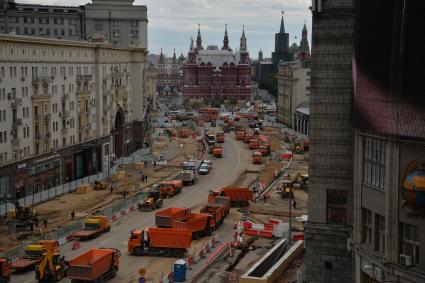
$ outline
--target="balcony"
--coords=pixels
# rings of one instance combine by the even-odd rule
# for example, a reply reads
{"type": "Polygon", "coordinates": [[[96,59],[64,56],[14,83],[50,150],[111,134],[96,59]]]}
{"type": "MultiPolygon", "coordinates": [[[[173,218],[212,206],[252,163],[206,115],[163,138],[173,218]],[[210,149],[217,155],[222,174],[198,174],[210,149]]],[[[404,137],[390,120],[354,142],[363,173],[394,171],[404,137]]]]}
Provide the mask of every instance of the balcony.
{"type": "Polygon", "coordinates": [[[22,105],[22,98],[16,98],[12,101],[11,106],[14,110],[15,109],[19,106],[22,105]]]}
{"type": "Polygon", "coordinates": [[[85,81],[86,82],[91,81],[93,80],[93,76],[91,75],[77,75],[76,78],[77,82],[85,81]]]}
{"type": "Polygon", "coordinates": [[[13,119],[12,123],[12,127],[14,127],[14,128],[22,125],[22,119],[13,119]]]}
{"type": "Polygon", "coordinates": [[[31,97],[33,100],[36,99],[47,99],[51,97],[53,95],[49,93],[38,93],[36,94],[31,95],[31,97]]]}
{"type": "Polygon", "coordinates": [[[32,82],[34,84],[45,84],[52,83],[54,78],[53,76],[41,75],[42,76],[37,76],[33,77],[32,82]]]}

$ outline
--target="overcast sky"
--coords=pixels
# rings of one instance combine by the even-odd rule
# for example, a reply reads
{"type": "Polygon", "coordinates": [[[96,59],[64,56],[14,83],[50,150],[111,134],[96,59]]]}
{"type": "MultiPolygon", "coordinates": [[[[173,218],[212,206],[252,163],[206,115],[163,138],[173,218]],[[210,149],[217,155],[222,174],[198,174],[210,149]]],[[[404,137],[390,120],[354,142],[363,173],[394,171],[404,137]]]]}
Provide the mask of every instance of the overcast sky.
{"type": "MultiPolygon", "coordinates": [[[[196,38],[197,24],[201,24],[201,33],[204,47],[211,44],[218,45],[221,49],[224,32],[224,25],[228,24],[230,45],[233,49],[238,48],[243,25],[245,25],[245,30],[250,57],[257,58],[258,53],[261,48],[265,57],[269,57],[274,48],[274,34],[279,31],[282,10],[284,10],[285,29],[290,35],[290,45],[295,41],[299,44],[303,25],[306,20],[310,42],[311,38],[311,13],[308,8],[311,4],[311,0],[135,0],[135,5],[148,5],[148,48],[151,53],[159,54],[161,47],[167,55],[171,57],[174,47],[179,56],[181,50],[186,57],[190,42],[190,37],[196,38]]],[[[90,1],[84,0],[16,0],[16,2],[37,3],[60,5],[81,5],[90,1]]]]}

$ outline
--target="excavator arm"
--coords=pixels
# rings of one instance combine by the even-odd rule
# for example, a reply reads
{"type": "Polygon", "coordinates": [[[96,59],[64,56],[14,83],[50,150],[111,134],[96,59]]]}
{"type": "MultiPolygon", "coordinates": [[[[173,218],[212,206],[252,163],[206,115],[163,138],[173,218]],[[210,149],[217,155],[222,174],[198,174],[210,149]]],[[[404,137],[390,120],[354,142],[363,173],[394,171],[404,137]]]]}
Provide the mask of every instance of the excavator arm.
{"type": "Polygon", "coordinates": [[[43,254],[43,258],[41,262],[38,267],[39,274],[39,278],[40,280],[44,279],[44,278],[46,271],[47,266],[48,264],[48,268],[52,271],[54,270],[53,259],[53,249],[49,247],[46,247],[46,252],[47,253],[43,254]]]}

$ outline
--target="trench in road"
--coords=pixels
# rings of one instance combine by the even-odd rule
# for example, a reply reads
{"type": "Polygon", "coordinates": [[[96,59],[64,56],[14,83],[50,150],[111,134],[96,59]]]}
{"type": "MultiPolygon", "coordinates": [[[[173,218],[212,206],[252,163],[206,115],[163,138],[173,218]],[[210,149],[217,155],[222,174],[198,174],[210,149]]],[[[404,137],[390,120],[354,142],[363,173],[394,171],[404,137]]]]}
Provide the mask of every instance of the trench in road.
{"type": "MultiPolygon", "coordinates": [[[[120,269],[116,278],[109,281],[110,283],[137,282],[137,271],[142,265],[147,271],[147,277],[153,277],[155,282],[159,281],[161,271],[165,274],[170,271],[172,263],[175,259],[169,258],[144,256],[138,257],[128,255],[127,250],[127,241],[131,230],[136,229],[142,229],[155,226],[154,219],[155,212],[142,212],[136,211],[131,214],[120,219],[113,223],[111,228],[111,232],[103,234],[97,238],[86,242],[81,242],[81,248],[77,250],[72,250],[72,242],[60,247],[67,260],[71,259],[91,248],[100,247],[108,247],[120,249],[122,253],[120,261],[120,269]]],[[[179,207],[193,207],[207,202],[208,191],[217,187],[229,185],[233,183],[245,169],[250,162],[250,152],[236,143],[233,135],[226,134],[226,141],[223,145],[223,158],[217,159],[213,162],[213,169],[208,175],[200,177],[197,184],[192,186],[184,187],[182,193],[171,199],[165,200],[164,207],[174,206],[179,207]]],[[[34,279],[34,272],[30,271],[17,275],[13,274],[11,283],[25,283],[36,282],[34,279]]],[[[198,245],[206,240],[202,238],[194,243],[198,245]]],[[[189,252],[192,255],[195,247],[193,245],[189,252]]],[[[64,279],[60,282],[70,282],[70,279],[64,279]]]]}

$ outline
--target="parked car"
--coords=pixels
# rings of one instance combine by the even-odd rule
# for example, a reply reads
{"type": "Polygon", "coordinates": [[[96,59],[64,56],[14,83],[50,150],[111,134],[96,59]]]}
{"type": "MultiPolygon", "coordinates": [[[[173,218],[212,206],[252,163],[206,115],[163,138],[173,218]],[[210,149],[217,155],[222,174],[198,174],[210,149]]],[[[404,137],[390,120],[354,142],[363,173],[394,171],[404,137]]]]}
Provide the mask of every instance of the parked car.
{"type": "Polygon", "coordinates": [[[205,175],[209,173],[209,166],[205,164],[202,164],[199,170],[199,174],[205,175]]]}
{"type": "Polygon", "coordinates": [[[205,160],[204,159],[203,164],[207,165],[209,169],[212,169],[212,161],[210,160],[205,160]]]}

